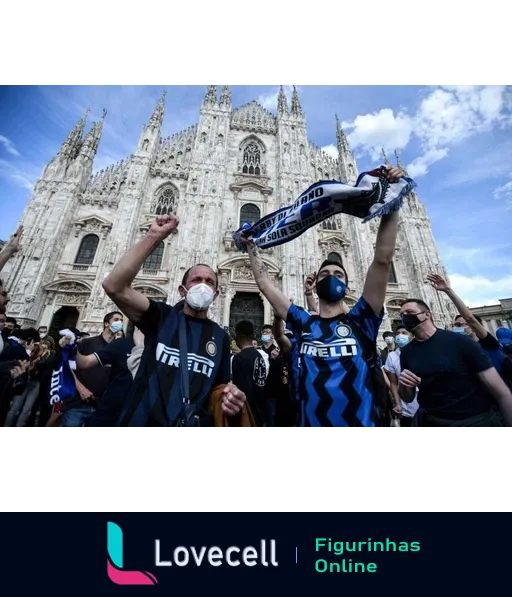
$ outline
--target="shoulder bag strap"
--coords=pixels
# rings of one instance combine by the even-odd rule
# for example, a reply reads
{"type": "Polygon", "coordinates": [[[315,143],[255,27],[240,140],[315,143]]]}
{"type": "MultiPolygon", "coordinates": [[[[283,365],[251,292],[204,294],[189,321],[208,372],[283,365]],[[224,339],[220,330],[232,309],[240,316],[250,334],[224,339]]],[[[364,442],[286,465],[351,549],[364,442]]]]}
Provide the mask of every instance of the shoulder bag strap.
{"type": "Polygon", "coordinates": [[[184,313],[180,311],[179,316],[179,339],[180,361],[181,387],[183,400],[184,404],[190,404],[190,388],[189,383],[188,360],[187,334],[186,329],[186,319],[184,313]]]}

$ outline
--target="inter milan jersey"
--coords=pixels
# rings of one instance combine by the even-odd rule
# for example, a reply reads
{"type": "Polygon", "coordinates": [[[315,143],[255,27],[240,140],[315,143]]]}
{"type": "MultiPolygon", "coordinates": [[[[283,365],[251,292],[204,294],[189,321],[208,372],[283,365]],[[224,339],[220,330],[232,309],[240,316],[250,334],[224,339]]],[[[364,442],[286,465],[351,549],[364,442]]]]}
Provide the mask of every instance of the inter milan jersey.
{"type": "MultiPolygon", "coordinates": [[[[184,406],[181,385],[179,333],[178,326],[180,315],[174,308],[166,304],[150,301],[150,307],[140,322],[135,322],[145,337],[145,347],[140,366],[118,423],[122,426],[176,426],[184,406]]],[[[192,318],[183,314],[186,320],[190,402],[206,409],[210,393],[217,385],[229,383],[231,375],[230,368],[230,348],[228,335],[212,320],[192,318]]]]}
{"type": "Polygon", "coordinates": [[[373,399],[369,368],[366,361],[369,355],[363,352],[363,343],[375,344],[384,313],[377,315],[363,297],[348,314],[327,319],[312,314],[292,304],[288,313],[288,321],[299,346],[300,363],[299,395],[303,403],[303,426],[320,427],[335,427],[374,426],[373,417],[373,399]]]}

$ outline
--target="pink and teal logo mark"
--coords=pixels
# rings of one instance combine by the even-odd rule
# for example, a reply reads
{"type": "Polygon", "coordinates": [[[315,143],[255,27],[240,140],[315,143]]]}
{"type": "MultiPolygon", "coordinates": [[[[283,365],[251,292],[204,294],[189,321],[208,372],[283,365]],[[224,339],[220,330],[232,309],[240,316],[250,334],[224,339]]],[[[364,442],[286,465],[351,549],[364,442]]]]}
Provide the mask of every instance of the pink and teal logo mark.
{"type": "Polygon", "coordinates": [[[116,523],[108,522],[107,531],[107,549],[108,553],[107,564],[108,575],[111,581],[119,585],[156,585],[158,582],[154,575],[148,572],[138,571],[129,571],[123,569],[123,531],[116,523]]]}

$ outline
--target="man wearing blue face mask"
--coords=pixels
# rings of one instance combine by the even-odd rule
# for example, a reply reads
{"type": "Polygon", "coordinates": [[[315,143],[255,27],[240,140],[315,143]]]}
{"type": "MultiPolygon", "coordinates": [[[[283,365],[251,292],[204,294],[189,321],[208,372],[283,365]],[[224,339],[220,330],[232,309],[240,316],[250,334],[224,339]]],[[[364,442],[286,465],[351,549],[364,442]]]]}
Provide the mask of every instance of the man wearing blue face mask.
{"type": "Polygon", "coordinates": [[[401,400],[398,391],[398,382],[401,372],[400,359],[401,351],[410,343],[413,338],[412,334],[402,327],[397,330],[394,342],[396,346],[396,350],[388,354],[384,368],[388,375],[390,381],[391,391],[395,403],[394,414],[401,416],[400,427],[408,427],[412,426],[412,421],[418,410],[419,406],[416,398],[411,404],[409,404],[401,400]]]}
{"type": "MultiPolygon", "coordinates": [[[[265,264],[256,246],[248,239],[242,239],[247,248],[255,280],[260,290],[271,304],[276,315],[287,322],[295,337],[300,355],[299,397],[303,403],[302,426],[323,427],[372,427],[380,423],[376,406],[383,410],[388,398],[388,392],[381,369],[376,347],[377,335],[384,316],[383,310],[390,270],[395,252],[399,215],[395,213],[382,218],[376,241],[375,255],[367,276],[362,296],[347,315],[344,300],[348,290],[348,276],[340,261],[325,261],[321,266],[316,277],[316,292],[319,298],[318,313],[312,314],[291,303],[288,297],[274,285],[270,278],[265,264]]],[[[398,181],[403,175],[402,170],[389,168],[386,176],[391,183],[398,181]]]]}
{"type": "Polygon", "coordinates": [[[123,329],[123,314],[116,311],[105,315],[103,322],[103,331],[101,335],[86,338],[79,343],[79,354],[77,354],[77,366],[72,368],[75,379],[77,393],[75,397],[64,402],[62,410],[62,427],[81,427],[87,424],[96,411],[98,401],[102,396],[109,385],[111,372],[109,367],[102,368],[98,365],[87,369],[80,369],[81,356],[87,357],[103,351],[115,338],[116,333],[123,329]]]}

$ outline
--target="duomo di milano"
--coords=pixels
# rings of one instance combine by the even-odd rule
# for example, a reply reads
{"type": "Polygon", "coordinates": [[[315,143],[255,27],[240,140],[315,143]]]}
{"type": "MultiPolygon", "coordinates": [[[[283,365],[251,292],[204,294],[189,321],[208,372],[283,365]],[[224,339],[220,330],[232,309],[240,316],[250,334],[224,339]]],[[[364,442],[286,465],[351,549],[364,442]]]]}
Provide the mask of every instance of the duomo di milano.
{"type": "MultiPolygon", "coordinates": [[[[336,131],[338,158],[334,160],[308,139],[306,120],[298,93],[294,91],[290,107],[281,88],[275,115],[254,101],[237,108],[232,108],[230,86],[223,86],[220,96],[216,86],[208,86],[196,125],[168,138],[161,138],[165,95],[161,99],[143,130],[133,155],[106,170],[92,174],[94,160],[101,138],[104,117],[85,134],[86,118],[81,119],[64,142],[58,155],[45,167],[21,220],[25,228],[22,250],[6,266],[7,282],[11,298],[9,313],[25,324],[50,325],[53,331],[73,325],[92,334],[101,330],[103,315],[114,307],[102,289],[102,281],[122,254],[145,234],[156,215],[174,212],[180,217],[179,230],[157,248],[137,276],[133,286],[153,299],[173,304],[180,299],[177,290],[185,271],[196,262],[210,264],[219,274],[220,294],[209,315],[222,326],[232,328],[239,319],[251,319],[258,327],[272,320],[271,308],[257,289],[246,257],[236,250],[231,237],[241,221],[252,221],[290,203],[317,180],[334,179],[355,184],[358,174],[357,163],[339,123],[336,131]]],[[[265,259],[274,282],[299,305],[304,305],[303,286],[306,275],[316,270],[320,262],[329,256],[341,259],[349,274],[351,293],[348,303],[353,304],[361,294],[366,274],[373,256],[378,220],[366,225],[354,218],[342,216],[332,218],[290,243],[265,252],[265,259]]],[[[387,317],[382,331],[398,323],[400,301],[410,296],[421,298],[432,306],[437,323],[444,326],[454,314],[451,306],[424,282],[428,271],[444,272],[426,211],[416,193],[410,194],[402,209],[397,251],[386,300],[387,317]]]]}

